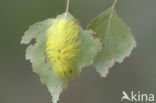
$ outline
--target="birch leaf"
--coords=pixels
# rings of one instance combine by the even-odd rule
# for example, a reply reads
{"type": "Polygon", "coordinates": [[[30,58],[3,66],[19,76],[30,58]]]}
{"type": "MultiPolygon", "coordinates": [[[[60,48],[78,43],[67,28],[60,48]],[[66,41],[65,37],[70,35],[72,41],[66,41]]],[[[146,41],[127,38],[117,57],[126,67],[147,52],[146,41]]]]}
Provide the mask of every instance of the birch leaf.
{"type": "MultiPolygon", "coordinates": [[[[47,63],[46,54],[46,39],[47,41],[46,34],[47,30],[53,23],[55,19],[47,19],[47,20],[40,22],[36,23],[29,27],[30,28],[26,31],[24,36],[22,37],[21,44],[27,44],[28,46],[26,50],[26,60],[30,60],[30,61],[32,64],[33,72],[34,72],[39,75],[41,82],[46,85],[48,89],[51,94],[53,103],[57,103],[57,102],[59,99],[59,97],[63,90],[67,88],[68,84],[68,80],[57,76],[52,72],[52,68],[48,62],[47,63]],[[34,39],[36,41],[34,45],[30,42],[34,39]]],[[[94,39],[92,36],[93,32],[91,31],[84,30],[80,27],[79,39],[80,43],[80,47],[81,49],[80,54],[78,60],[74,66],[76,70],[76,74],[79,75],[83,67],[85,67],[92,64],[95,56],[99,50],[101,46],[100,40],[98,39],[94,39]]],[[[56,20],[57,19],[62,18],[66,16],[65,12],[64,14],[57,16],[56,20]]],[[[67,14],[69,15],[68,17],[74,20],[74,18],[71,14],[67,14]]]]}
{"type": "Polygon", "coordinates": [[[119,17],[116,12],[114,8],[111,7],[111,8],[107,10],[103,13],[98,16],[88,25],[88,29],[90,29],[97,33],[95,36],[99,37],[103,45],[101,52],[99,52],[94,61],[94,65],[93,65],[100,74],[102,77],[106,77],[110,68],[117,62],[121,63],[124,59],[124,58],[129,56],[131,53],[131,52],[136,45],[136,43],[134,37],[133,37],[129,28],[119,17]]]}

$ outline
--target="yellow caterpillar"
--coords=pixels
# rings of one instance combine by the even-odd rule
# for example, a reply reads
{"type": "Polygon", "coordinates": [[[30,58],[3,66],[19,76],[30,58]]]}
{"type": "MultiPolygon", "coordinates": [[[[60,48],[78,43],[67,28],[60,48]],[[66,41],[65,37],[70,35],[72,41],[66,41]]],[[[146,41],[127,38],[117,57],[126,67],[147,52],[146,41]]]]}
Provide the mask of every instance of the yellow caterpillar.
{"type": "Polygon", "coordinates": [[[80,46],[80,42],[78,40],[79,33],[79,29],[80,29],[78,24],[73,20],[69,18],[65,17],[64,18],[60,18],[56,19],[52,25],[51,25],[47,31],[46,51],[46,52],[48,60],[52,67],[52,71],[58,76],[61,76],[67,79],[68,78],[72,78],[75,72],[75,70],[74,65],[77,59],[77,57],[80,51],[79,44],[80,46]]]}

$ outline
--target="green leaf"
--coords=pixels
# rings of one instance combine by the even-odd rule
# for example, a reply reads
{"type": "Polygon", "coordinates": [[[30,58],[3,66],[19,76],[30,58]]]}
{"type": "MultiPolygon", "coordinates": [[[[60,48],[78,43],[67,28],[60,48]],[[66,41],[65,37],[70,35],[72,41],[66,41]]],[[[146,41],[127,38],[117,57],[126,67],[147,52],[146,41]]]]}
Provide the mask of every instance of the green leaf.
{"type": "Polygon", "coordinates": [[[125,25],[123,21],[117,16],[116,12],[113,7],[107,10],[103,13],[98,16],[88,25],[88,29],[90,29],[97,33],[95,36],[99,37],[101,39],[103,46],[101,52],[99,52],[94,61],[95,62],[93,66],[95,66],[96,70],[99,72],[102,77],[106,77],[107,73],[108,75],[109,68],[110,68],[115,64],[113,63],[117,62],[121,63],[125,57],[129,56],[130,55],[132,50],[136,45],[134,38],[131,33],[130,30],[127,25],[125,25]]]}
{"type": "Polygon", "coordinates": [[[90,65],[93,64],[93,61],[99,50],[101,49],[102,45],[100,42],[100,41],[97,37],[96,39],[91,36],[95,33],[94,32],[86,30],[82,30],[81,28],[80,32],[80,36],[79,39],[81,42],[81,46],[80,44],[81,49],[82,49],[80,53],[81,55],[80,54],[79,59],[76,64],[76,67],[78,71],[78,73],[80,73],[82,68],[90,65]]]}
{"type": "MultiPolygon", "coordinates": [[[[67,88],[68,84],[68,80],[66,80],[63,78],[57,76],[52,72],[50,68],[51,68],[50,63],[49,65],[46,59],[46,40],[47,40],[46,36],[46,32],[47,30],[52,24],[55,19],[49,19],[47,20],[38,23],[36,23],[33,25],[26,31],[24,36],[22,37],[21,44],[29,44],[29,45],[26,50],[26,58],[28,61],[29,59],[32,64],[33,72],[37,73],[40,77],[41,82],[47,86],[49,91],[51,94],[53,103],[57,103],[57,102],[59,99],[60,94],[62,93],[63,89],[67,88]],[[31,42],[33,38],[34,40],[35,38],[36,42],[33,46],[31,42]]],[[[86,31],[81,28],[80,29],[79,40],[80,42],[81,52],[78,60],[75,66],[77,73],[78,74],[81,72],[82,68],[92,64],[95,56],[99,50],[101,46],[100,40],[98,39],[94,39],[92,36],[93,32],[91,31],[86,31]]],[[[56,19],[58,19],[66,16],[66,14],[61,14],[63,15],[59,15],[56,19]]],[[[71,14],[67,14],[69,18],[74,19],[74,18],[71,14]]]]}
{"type": "Polygon", "coordinates": [[[56,78],[54,74],[51,72],[49,64],[45,63],[46,62],[45,51],[46,33],[46,31],[51,24],[52,24],[53,20],[54,19],[49,19],[38,23],[36,23],[29,28],[25,33],[25,34],[22,38],[21,42],[22,44],[26,44],[30,43],[32,39],[35,39],[36,41],[37,42],[33,45],[31,44],[27,47],[26,52],[26,59],[31,61],[33,69],[33,72],[37,73],[40,77],[42,84],[46,84],[48,88],[48,89],[53,97],[53,103],[56,103],[60,94],[60,93],[62,90],[62,89],[67,87],[67,81],[64,80],[60,78],[56,78]]]}

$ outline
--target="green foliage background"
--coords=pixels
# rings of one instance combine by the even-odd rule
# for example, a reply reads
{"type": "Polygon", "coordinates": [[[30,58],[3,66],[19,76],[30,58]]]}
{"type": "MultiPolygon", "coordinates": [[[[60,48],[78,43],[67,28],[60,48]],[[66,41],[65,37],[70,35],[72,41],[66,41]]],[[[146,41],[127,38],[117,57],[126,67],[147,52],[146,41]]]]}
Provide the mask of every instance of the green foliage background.
{"type": "MultiPolygon", "coordinates": [[[[76,77],[74,81],[70,81],[68,90],[64,91],[60,98],[60,102],[67,103],[115,103],[115,102],[119,103],[122,95],[121,92],[123,90],[128,91],[135,90],[139,90],[143,92],[147,92],[156,93],[156,85],[155,81],[156,67],[155,61],[156,55],[155,56],[156,49],[155,45],[156,31],[156,24],[155,20],[156,16],[155,12],[156,8],[155,6],[156,2],[155,0],[119,0],[117,7],[116,6],[119,15],[131,28],[137,42],[137,49],[134,50],[130,58],[126,59],[121,65],[116,64],[113,68],[111,68],[107,78],[101,78],[99,74],[92,68],[84,69],[79,78],[76,77]]],[[[26,46],[20,46],[20,40],[23,33],[32,24],[39,21],[42,21],[50,17],[54,17],[60,13],[64,12],[65,6],[65,0],[0,0],[0,103],[50,103],[51,99],[50,95],[46,87],[41,84],[38,76],[33,74],[30,65],[29,61],[25,62],[24,52],[26,46]]],[[[102,12],[112,5],[113,0],[71,0],[71,5],[70,10],[73,15],[79,19],[81,25],[85,26],[98,14],[102,12]]]]}

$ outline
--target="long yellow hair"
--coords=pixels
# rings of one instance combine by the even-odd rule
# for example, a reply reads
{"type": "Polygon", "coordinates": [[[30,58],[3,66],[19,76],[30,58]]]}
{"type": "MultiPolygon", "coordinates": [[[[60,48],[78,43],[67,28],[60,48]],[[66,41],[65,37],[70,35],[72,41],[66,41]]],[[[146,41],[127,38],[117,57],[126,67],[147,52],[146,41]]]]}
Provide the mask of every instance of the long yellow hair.
{"type": "Polygon", "coordinates": [[[75,70],[74,65],[77,59],[77,57],[79,53],[80,49],[79,47],[80,43],[78,40],[79,33],[79,29],[80,29],[78,24],[73,20],[68,18],[58,18],[60,19],[56,19],[52,25],[51,25],[47,31],[46,51],[47,56],[48,60],[48,61],[51,65],[52,66],[52,70],[56,75],[61,76],[67,79],[68,78],[72,78],[75,72],[75,70]]]}

